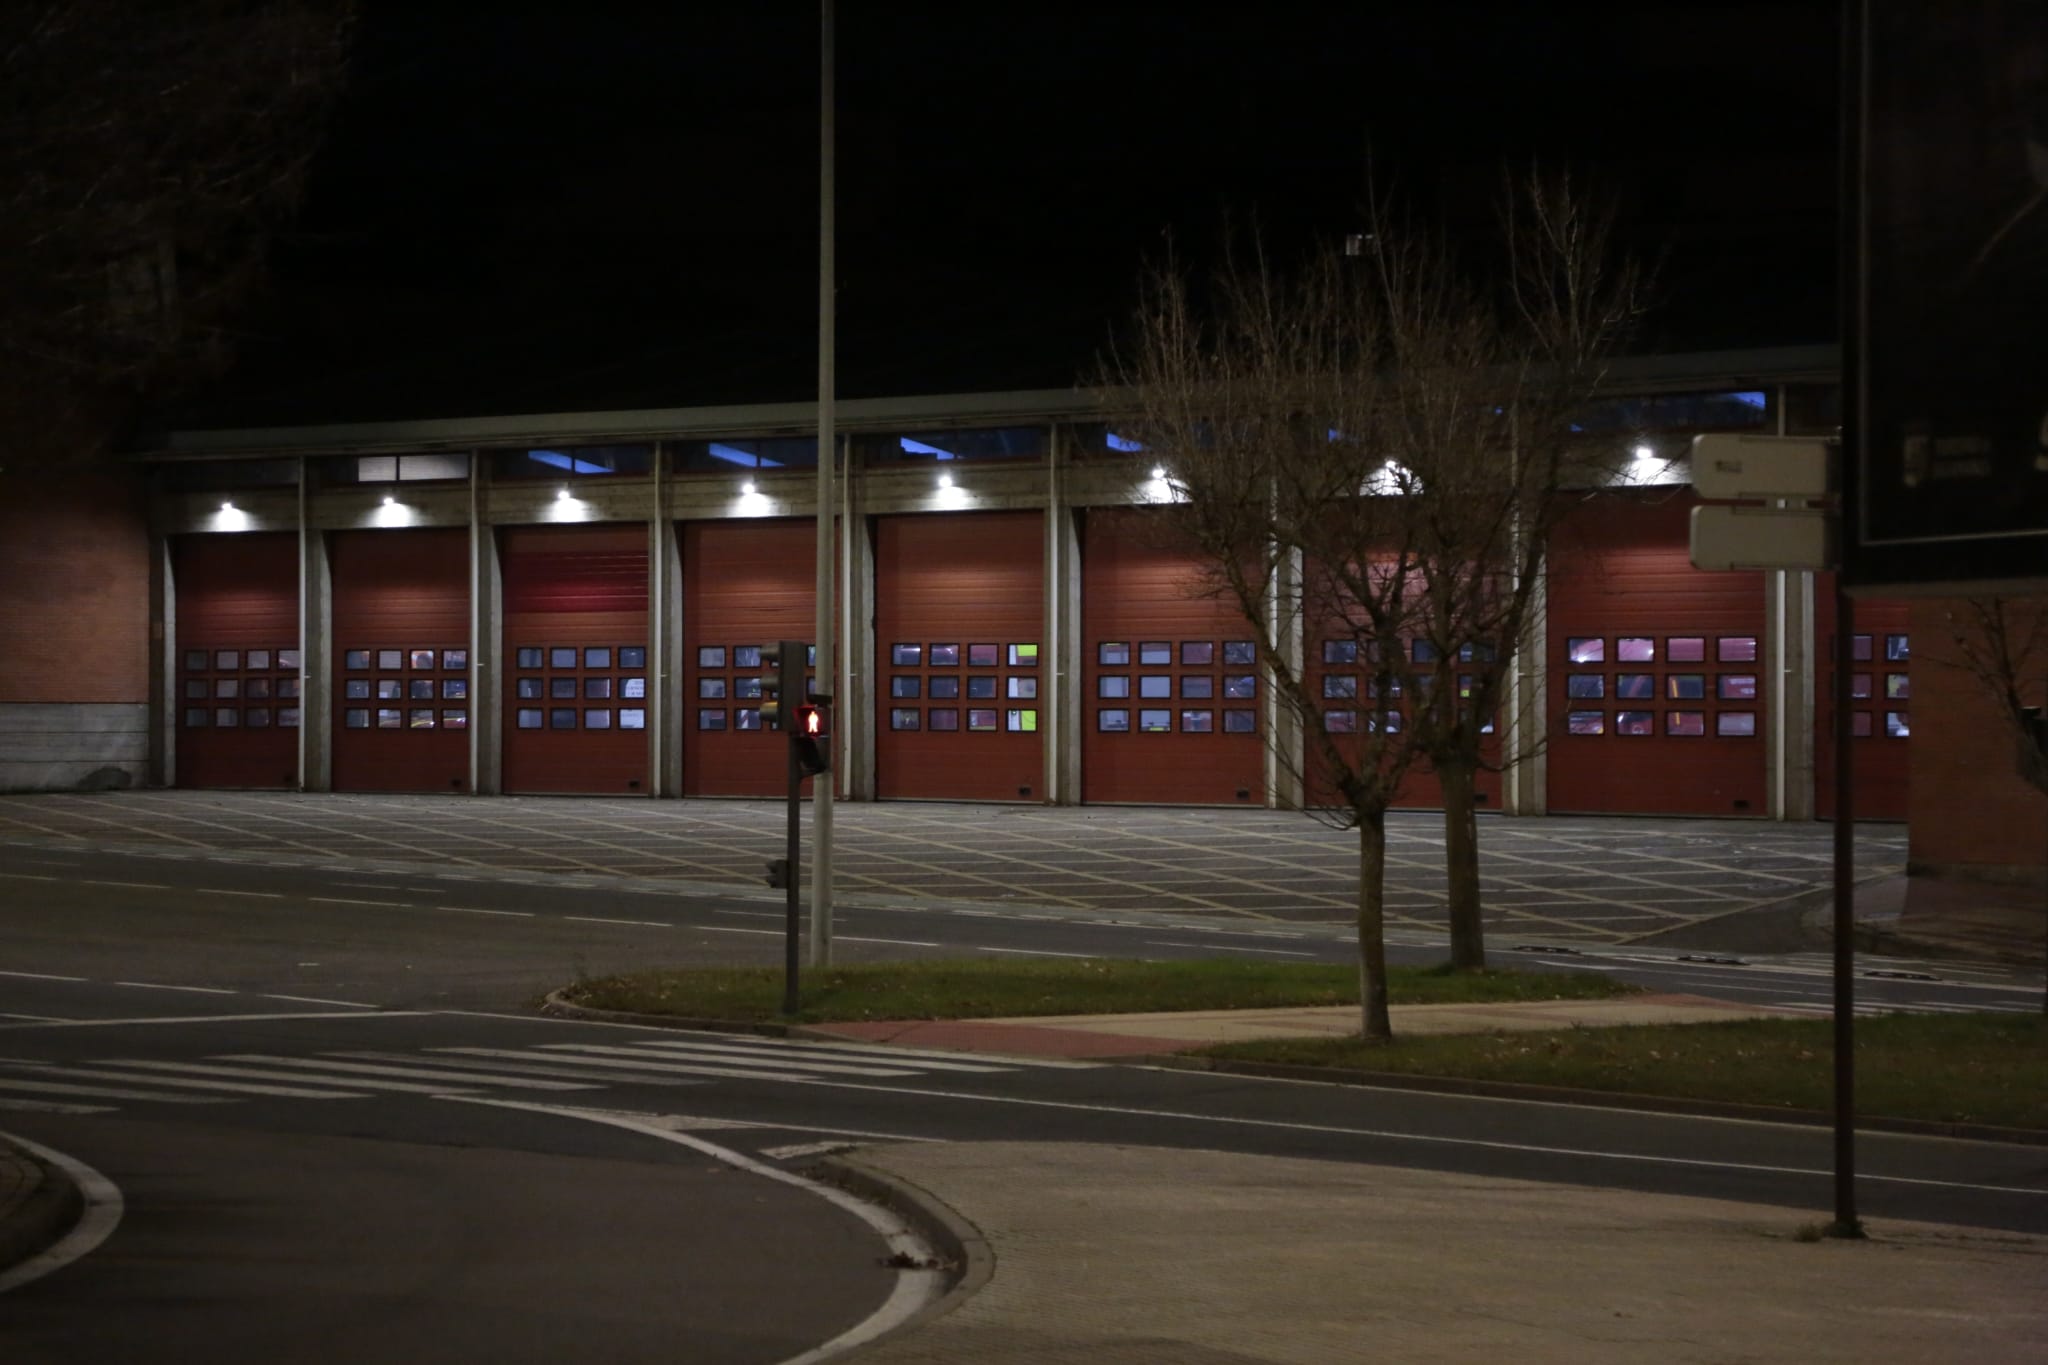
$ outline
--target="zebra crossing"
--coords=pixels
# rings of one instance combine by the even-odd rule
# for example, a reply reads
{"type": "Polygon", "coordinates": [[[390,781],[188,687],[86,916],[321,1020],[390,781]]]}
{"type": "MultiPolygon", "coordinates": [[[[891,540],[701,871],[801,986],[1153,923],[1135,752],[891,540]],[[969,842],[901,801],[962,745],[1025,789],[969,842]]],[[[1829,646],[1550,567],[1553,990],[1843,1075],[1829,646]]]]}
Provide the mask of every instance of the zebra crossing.
{"type": "Polygon", "coordinates": [[[511,1091],[533,1096],[631,1087],[685,1087],[725,1080],[761,1080],[798,1083],[831,1080],[888,1080],[937,1076],[999,1075],[1027,1069],[1089,1067],[1090,1063],[1063,1060],[1006,1058],[872,1045],[727,1036],[640,1038],[613,1035],[605,1042],[551,1042],[525,1046],[449,1045],[403,1050],[335,1049],[302,1056],[243,1051],[216,1053],[191,1060],[110,1056],[65,1062],[0,1057],[0,1109],[69,1113],[108,1112],[121,1104],[210,1105],[264,1098],[302,1100],[360,1100],[380,1095],[469,1096],[511,1091]]]}

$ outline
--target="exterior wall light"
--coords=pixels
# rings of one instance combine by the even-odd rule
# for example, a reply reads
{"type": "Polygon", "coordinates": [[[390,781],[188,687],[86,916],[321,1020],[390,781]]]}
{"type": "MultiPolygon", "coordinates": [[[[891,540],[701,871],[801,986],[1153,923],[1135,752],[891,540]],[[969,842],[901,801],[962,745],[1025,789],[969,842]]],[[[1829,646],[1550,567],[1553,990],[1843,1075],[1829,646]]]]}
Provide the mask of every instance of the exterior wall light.
{"type": "Polygon", "coordinates": [[[751,479],[743,482],[741,489],[742,495],[751,496],[757,493],[757,488],[755,483],[751,479]]]}
{"type": "Polygon", "coordinates": [[[235,506],[231,500],[227,500],[222,502],[219,510],[224,513],[231,513],[235,511],[235,506]]]}
{"type": "Polygon", "coordinates": [[[565,486],[558,488],[557,501],[566,501],[570,500],[570,493],[568,487],[565,486]]]}
{"type": "Polygon", "coordinates": [[[1151,471],[1151,478],[1155,480],[1164,480],[1166,477],[1166,471],[1163,465],[1154,465],[1151,471]]]}
{"type": "Polygon", "coordinates": [[[938,477],[938,486],[942,489],[951,489],[954,485],[954,481],[950,473],[941,473],[938,477]]]}
{"type": "Polygon", "coordinates": [[[1639,460],[1650,460],[1655,458],[1655,451],[1650,445],[1639,445],[1633,448],[1633,456],[1639,460]]]}

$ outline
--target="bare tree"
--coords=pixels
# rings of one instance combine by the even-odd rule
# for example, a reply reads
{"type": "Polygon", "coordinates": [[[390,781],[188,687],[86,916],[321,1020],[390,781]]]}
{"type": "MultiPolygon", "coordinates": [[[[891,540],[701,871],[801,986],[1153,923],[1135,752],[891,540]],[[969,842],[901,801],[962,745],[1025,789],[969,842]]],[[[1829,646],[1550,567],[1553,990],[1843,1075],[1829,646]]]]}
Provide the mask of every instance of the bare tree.
{"type": "Polygon", "coordinates": [[[1510,703],[1507,666],[1534,611],[1549,532],[1560,512],[1559,491],[1586,472],[1573,425],[1602,385],[1604,363],[1638,317],[1639,274],[1613,256],[1609,221],[1564,181],[1532,175],[1509,186],[1496,269],[1476,266],[1374,200],[1355,256],[1327,248],[1284,275],[1257,250],[1225,259],[1203,309],[1186,274],[1171,263],[1148,277],[1133,338],[1107,365],[1104,381],[1127,392],[1138,432],[1185,506],[1177,520],[1213,592],[1235,603],[1257,631],[1261,659],[1289,725],[1266,736],[1283,766],[1303,778],[1327,817],[1361,832],[1358,908],[1365,1035],[1387,1037],[1383,976],[1384,818],[1410,771],[1433,769],[1443,789],[1453,966],[1484,967],[1475,817],[1477,773],[1522,756],[1499,748],[1495,721],[1510,703]],[[1367,696],[1353,700],[1316,665],[1326,661],[1362,668],[1367,696]]]}
{"type": "Polygon", "coordinates": [[[115,441],[138,402],[218,368],[229,354],[229,322],[260,279],[272,233],[295,204],[343,72],[355,0],[191,0],[139,5],[117,0],[0,0],[0,317],[0,398],[10,462],[61,462],[90,456],[115,441]]]}

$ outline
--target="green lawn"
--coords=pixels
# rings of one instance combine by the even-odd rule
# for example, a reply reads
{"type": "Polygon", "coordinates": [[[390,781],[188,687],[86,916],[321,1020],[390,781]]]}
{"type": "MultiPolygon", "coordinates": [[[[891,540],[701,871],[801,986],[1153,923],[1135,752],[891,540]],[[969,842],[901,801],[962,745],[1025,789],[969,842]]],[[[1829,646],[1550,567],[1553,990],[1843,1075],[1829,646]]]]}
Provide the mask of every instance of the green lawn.
{"type": "MultiPolygon", "coordinates": [[[[1832,1109],[1831,1021],[1757,1019],[1703,1024],[1398,1038],[1391,1045],[1369,1045],[1358,1039],[1264,1041],[1213,1046],[1199,1053],[1220,1058],[1417,1075],[1516,1082],[1814,1110],[1832,1109]]],[[[2048,1129],[2048,1021],[2039,1016],[1989,1015],[1885,1015],[1856,1021],[1857,1109],[1863,1115],[2048,1129]]]]}
{"type": "MultiPolygon", "coordinates": [[[[1351,966],[1272,964],[1228,960],[1149,962],[1114,959],[1046,961],[938,960],[844,966],[802,973],[800,1022],[830,1022],[894,1019],[944,1019],[1356,1004],[1358,997],[1357,971],[1351,966]]],[[[784,1019],[780,967],[661,970],[579,981],[564,992],[569,1001],[592,1008],[747,1022],[784,1019]]],[[[1396,1003],[1448,1003],[1607,997],[1631,993],[1631,988],[1598,974],[1501,970],[1466,975],[1437,968],[1394,968],[1389,975],[1390,998],[1396,1003]]]]}

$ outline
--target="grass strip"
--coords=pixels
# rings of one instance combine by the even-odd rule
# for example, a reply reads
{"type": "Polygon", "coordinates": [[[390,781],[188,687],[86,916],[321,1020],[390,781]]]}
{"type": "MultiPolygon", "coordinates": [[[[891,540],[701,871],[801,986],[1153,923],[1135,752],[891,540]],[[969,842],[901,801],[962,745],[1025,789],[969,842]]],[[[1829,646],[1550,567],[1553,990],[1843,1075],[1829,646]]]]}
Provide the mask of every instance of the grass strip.
{"type": "MultiPolygon", "coordinates": [[[[1287,1007],[1357,1004],[1357,969],[1346,965],[1274,964],[1230,960],[1140,961],[1118,959],[1000,960],[973,959],[847,965],[801,973],[801,1022],[942,1019],[1287,1007]]],[[[610,1010],[751,1022],[793,1018],[782,1014],[783,976],[780,967],[659,970],[577,981],[564,995],[578,1005],[610,1010]]],[[[1396,967],[1390,970],[1389,993],[1394,1003],[1456,1003],[1598,998],[1627,994],[1633,989],[1604,975],[1516,970],[1455,973],[1443,968],[1396,967]]]]}
{"type": "MultiPolygon", "coordinates": [[[[1435,1036],[1405,1036],[1383,1046],[1357,1039],[1266,1040],[1206,1047],[1197,1054],[1226,1059],[1532,1084],[1823,1111],[1833,1108],[1831,1022],[1824,1019],[1749,1019],[1714,1023],[1435,1036]]],[[[2048,1021],[2038,1016],[1995,1013],[1975,1015],[1883,1015],[1856,1020],[1856,1103],[1862,1115],[2048,1130],[2048,1021]]]]}

